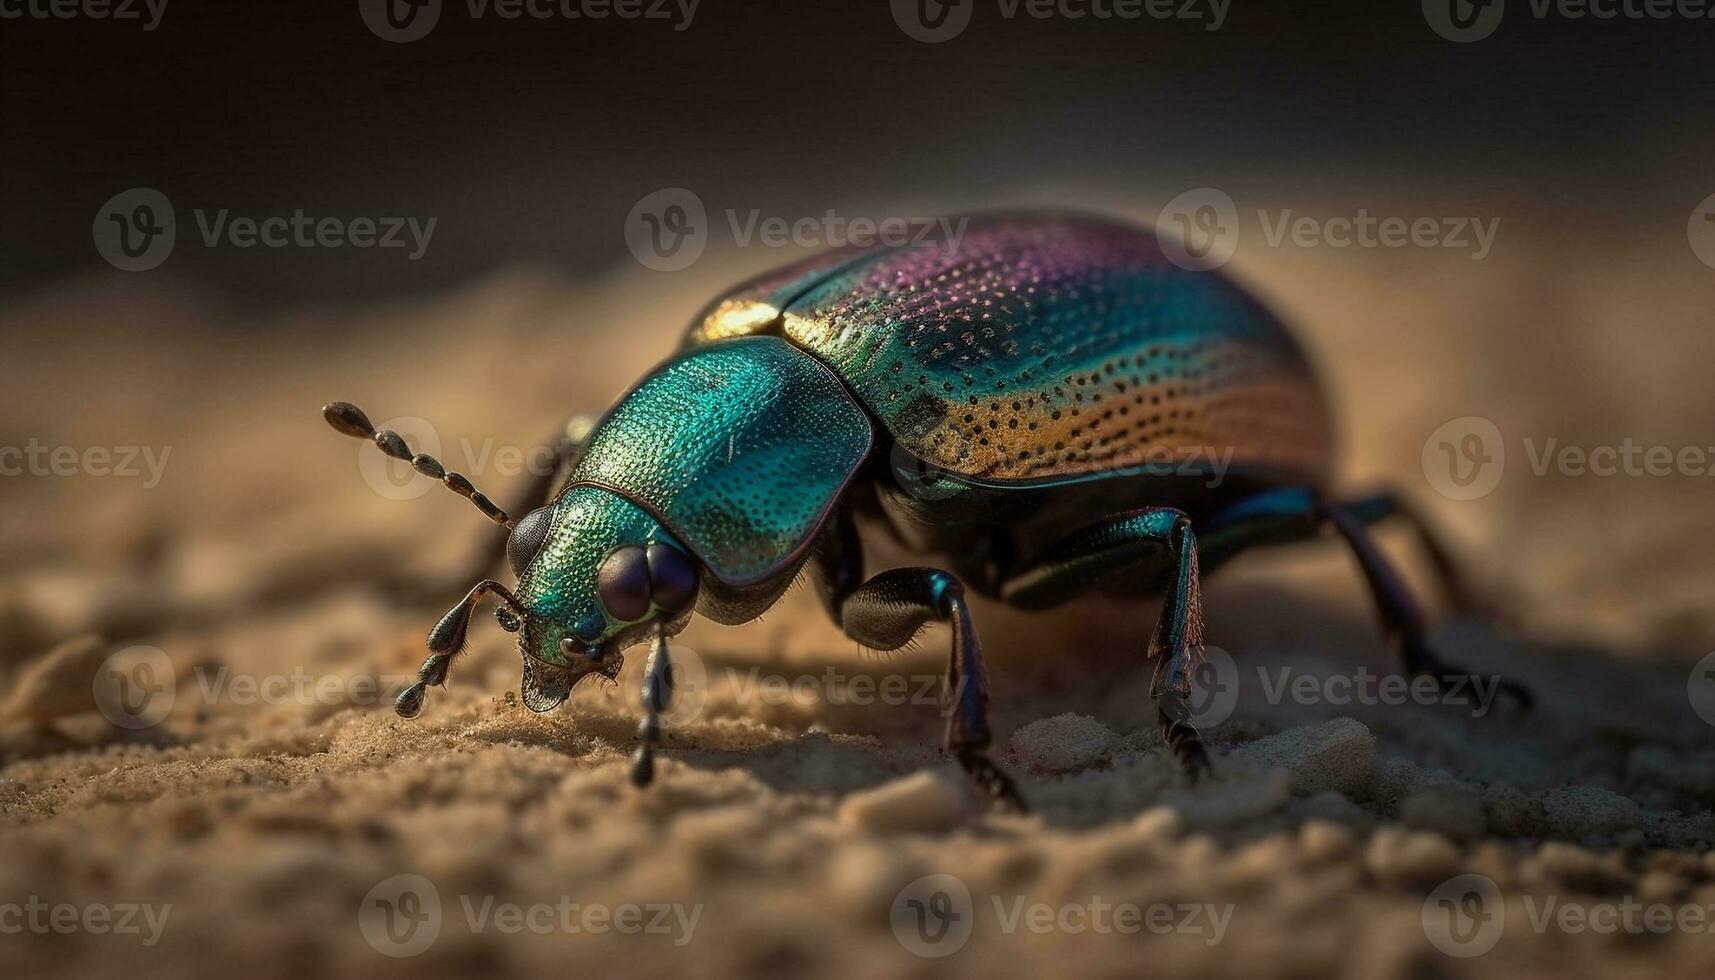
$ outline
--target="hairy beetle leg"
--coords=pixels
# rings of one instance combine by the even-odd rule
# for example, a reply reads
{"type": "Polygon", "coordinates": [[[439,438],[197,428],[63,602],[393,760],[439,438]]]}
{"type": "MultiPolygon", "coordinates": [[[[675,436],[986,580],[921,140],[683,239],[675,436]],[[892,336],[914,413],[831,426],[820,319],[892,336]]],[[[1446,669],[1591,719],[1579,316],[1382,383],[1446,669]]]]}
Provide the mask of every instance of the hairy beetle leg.
{"type": "Polygon", "coordinates": [[[1195,727],[1187,722],[1173,719],[1165,708],[1158,710],[1163,738],[1189,781],[1195,783],[1202,778],[1212,774],[1212,766],[1207,752],[1195,727]]]}
{"type": "MultiPolygon", "coordinates": [[[[1447,696],[1469,699],[1474,695],[1481,697],[1484,681],[1491,683],[1493,693],[1507,695],[1520,711],[1528,712],[1534,708],[1536,699],[1532,691],[1523,684],[1496,676],[1484,676],[1458,665],[1443,661],[1434,652],[1421,634],[1406,637],[1402,643],[1407,672],[1412,676],[1432,677],[1447,696]]],[[[1486,710],[1489,705],[1478,705],[1486,710]]]]}
{"type": "Polygon", "coordinates": [[[820,576],[830,608],[837,611],[836,620],[847,636],[875,650],[896,650],[908,644],[924,626],[934,621],[949,625],[952,635],[945,685],[947,701],[947,723],[944,746],[979,789],[997,801],[1021,813],[1029,810],[1015,783],[982,753],[992,740],[988,719],[987,674],[961,583],[949,572],[928,568],[905,568],[886,571],[853,588],[850,584],[861,576],[861,555],[846,538],[844,551],[826,548],[821,559],[820,576]]]}
{"type": "Polygon", "coordinates": [[[1484,680],[1492,681],[1494,691],[1505,693],[1526,710],[1534,705],[1535,697],[1524,685],[1499,677],[1485,677],[1467,669],[1443,662],[1427,643],[1427,618],[1409,588],[1369,535],[1359,515],[1344,507],[1335,505],[1323,508],[1326,520],[1345,541],[1356,559],[1373,595],[1384,629],[1399,638],[1406,674],[1432,677],[1449,696],[1481,692],[1484,680]]]}
{"type": "Polygon", "coordinates": [[[1049,608],[1077,595],[1094,583],[1128,570],[1160,568],[1166,576],[1166,599],[1148,651],[1157,664],[1150,693],[1156,703],[1164,740],[1188,777],[1194,780],[1213,768],[1193,722],[1191,703],[1193,675],[1201,657],[1202,627],[1198,544],[1188,515],[1172,508],[1147,508],[1117,516],[1071,533],[1052,548],[1040,563],[1019,573],[1003,585],[1002,595],[1009,603],[1025,608],[1049,608]]]}

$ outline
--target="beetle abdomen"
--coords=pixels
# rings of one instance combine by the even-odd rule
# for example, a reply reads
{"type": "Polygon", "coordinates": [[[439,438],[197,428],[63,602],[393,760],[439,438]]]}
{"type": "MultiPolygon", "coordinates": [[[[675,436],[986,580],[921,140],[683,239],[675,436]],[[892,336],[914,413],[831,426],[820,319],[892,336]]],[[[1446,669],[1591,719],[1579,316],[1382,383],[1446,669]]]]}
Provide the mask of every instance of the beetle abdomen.
{"type": "Polygon", "coordinates": [[[703,329],[714,329],[736,302],[759,304],[753,319],[764,319],[769,301],[782,304],[776,329],[829,364],[901,446],[947,472],[984,483],[1044,482],[1142,470],[1165,462],[1219,458],[1232,468],[1315,485],[1325,482],[1331,462],[1329,425],[1323,397],[1303,353],[1278,319],[1228,279],[1215,273],[1186,271],[1166,260],[1153,233],[1090,218],[1058,216],[987,216],[971,219],[957,242],[818,257],[809,268],[784,270],[756,282],[772,290],[737,292],[711,309],[703,329]]]}

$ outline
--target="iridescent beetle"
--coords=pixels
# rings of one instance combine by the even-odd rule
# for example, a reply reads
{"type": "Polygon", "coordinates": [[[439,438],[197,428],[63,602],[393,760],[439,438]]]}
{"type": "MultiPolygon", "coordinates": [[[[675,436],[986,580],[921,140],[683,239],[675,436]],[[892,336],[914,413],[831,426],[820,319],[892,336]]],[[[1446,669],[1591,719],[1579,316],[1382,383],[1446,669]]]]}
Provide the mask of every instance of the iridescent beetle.
{"type": "Polygon", "coordinates": [[[468,483],[340,401],[324,408],[327,421],[455,489],[511,531],[506,550],[518,586],[481,580],[428,634],[429,657],[396,709],[411,718],[462,648],[473,609],[485,593],[500,597],[499,623],[520,637],[523,703],[537,712],[556,708],[584,676],[617,677],[624,648],[652,638],[633,781],[648,784],[672,677],[666,643],[696,612],[725,625],[751,621],[774,603],[808,564],[831,619],[864,647],[897,650],[931,622],[951,626],[946,749],[985,791],[1022,808],[1012,781],[988,760],[987,677],[966,590],[1029,610],[1051,607],[1091,590],[1166,596],[1148,651],[1155,662],[1152,691],[1166,743],[1192,776],[1209,767],[1189,706],[1201,642],[1199,574],[1251,546],[1307,538],[1330,526],[1352,549],[1410,672],[1453,684],[1468,675],[1437,660],[1425,642],[1426,616],[1364,527],[1392,513],[1411,519],[1448,591],[1462,596],[1453,565],[1422,524],[1390,494],[1343,501],[1328,493],[1332,443],[1324,398],[1302,351],[1276,317],[1220,273],[1188,271],[1167,260],[1154,233],[1105,220],[1063,215],[990,215],[968,219],[961,239],[922,246],[837,249],[746,282],[710,305],[693,321],[681,351],[626,394],[588,432],[564,441],[552,499],[516,522],[468,483]],[[859,527],[942,561],[865,576],[859,527]]]}

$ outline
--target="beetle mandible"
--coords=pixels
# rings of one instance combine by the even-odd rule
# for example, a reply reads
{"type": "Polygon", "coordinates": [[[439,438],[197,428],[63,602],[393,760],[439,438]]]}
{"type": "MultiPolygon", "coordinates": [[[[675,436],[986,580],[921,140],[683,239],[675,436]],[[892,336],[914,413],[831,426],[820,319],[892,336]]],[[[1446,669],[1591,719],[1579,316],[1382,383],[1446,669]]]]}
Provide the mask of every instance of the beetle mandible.
{"type": "MultiPolygon", "coordinates": [[[[1349,545],[1410,673],[1454,684],[1470,676],[1431,652],[1424,611],[1366,529],[1390,514],[1407,518],[1454,599],[1464,594],[1452,563],[1421,520],[1393,494],[1343,500],[1330,492],[1331,434],[1325,399],[1303,351],[1278,318],[1224,275],[1170,263],[1152,231],[1100,218],[1059,213],[970,217],[957,245],[842,247],[757,277],[721,296],[694,319],[680,351],[559,447],[560,465],[534,493],[549,502],[515,521],[468,482],[341,401],[324,407],[326,420],[457,491],[511,532],[505,550],[518,585],[481,580],[432,629],[418,682],[399,695],[397,712],[414,717],[463,646],[473,609],[485,595],[497,596],[500,625],[519,635],[523,702],[536,712],[556,708],[585,676],[617,677],[625,648],[651,640],[633,782],[649,784],[672,678],[667,643],[696,613],[726,625],[751,621],[773,604],[807,564],[831,620],[864,647],[898,650],[931,622],[951,627],[945,748],[983,790],[1022,809],[1013,781],[989,760],[988,679],[966,591],[1025,609],[1046,609],[1093,590],[1165,597],[1147,652],[1155,663],[1151,690],[1166,743],[1192,777],[1210,767],[1189,708],[1203,634],[1199,576],[1247,547],[1308,538],[1329,527],[1349,545]],[[940,563],[864,574],[863,535],[881,532],[940,563]]],[[[1505,685],[1524,704],[1529,692],[1505,685]]]]}

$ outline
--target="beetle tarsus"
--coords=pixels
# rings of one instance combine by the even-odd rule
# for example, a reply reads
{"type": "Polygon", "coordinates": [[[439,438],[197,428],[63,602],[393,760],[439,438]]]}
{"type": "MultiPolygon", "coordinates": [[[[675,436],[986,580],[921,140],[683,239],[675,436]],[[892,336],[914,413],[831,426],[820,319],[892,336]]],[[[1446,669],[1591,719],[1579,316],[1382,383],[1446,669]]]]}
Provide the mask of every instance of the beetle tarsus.
{"type": "MultiPolygon", "coordinates": [[[[1407,638],[1402,644],[1409,674],[1432,678],[1449,697],[1449,704],[1457,697],[1466,703],[1480,697],[1486,682],[1495,694],[1504,695],[1511,699],[1518,710],[1527,712],[1533,709],[1536,700],[1532,691],[1523,684],[1493,675],[1480,675],[1464,667],[1441,660],[1420,635],[1407,638]]],[[[1490,706],[1478,700],[1477,705],[1485,715],[1490,706]]]]}
{"type": "Polygon", "coordinates": [[[630,779],[634,786],[641,788],[647,787],[652,783],[654,776],[654,761],[653,746],[648,743],[639,746],[635,755],[630,775],[630,779]]]}
{"type": "Polygon", "coordinates": [[[670,706],[673,687],[672,667],[668,649],[665,625],[658,621],[640,692],[643,706],[643,717],[639,724],[638,735],[642,741],[635,755],[631,776],[632,783],[639,788],[647,786],[654,780],[654,749],[661,737],[660,714],[670,706]]]}
{"type": "Polygon", "coordinates": [[[1204,777],[1212,775],[1213,770],[1209,757],[1196,728],[1187,721],[1173,719],[1165,709],[1160,709],[1160,720],[1163,738],[1190,782],[1195,783],[1204,777]]]}
{"type": "Polygon", "coordinates": [[[426,693],[426,684],[420,681],[413,684],[400,693],[395,702],[395,710],[398,715],[407,719],[417,717],[421,712],[424,704],[426,693]]]}
{"type": "Polygon", "coordinates": [[[1014,781],[979,750],[969,749],[958,752],[957,757],[961,767],[977,787],[1002,807],[1020,814],[1028,814],[1030,809],[1014,781]]]}

